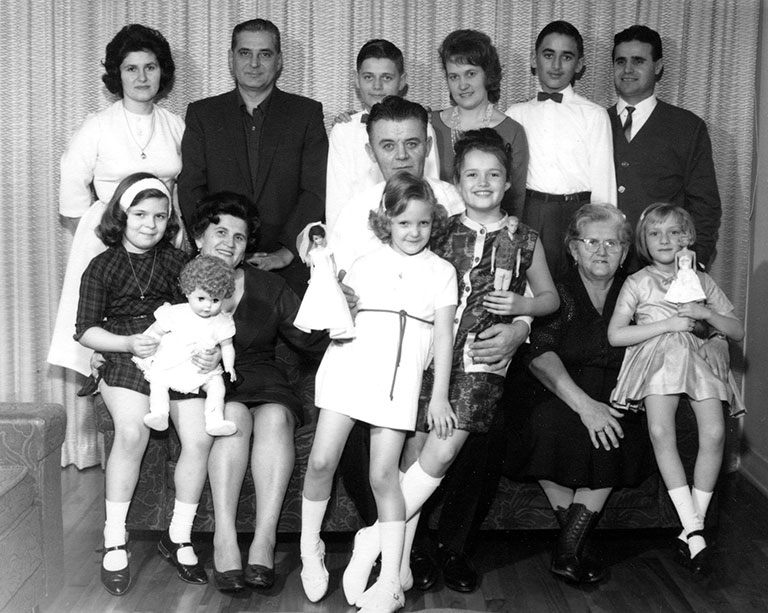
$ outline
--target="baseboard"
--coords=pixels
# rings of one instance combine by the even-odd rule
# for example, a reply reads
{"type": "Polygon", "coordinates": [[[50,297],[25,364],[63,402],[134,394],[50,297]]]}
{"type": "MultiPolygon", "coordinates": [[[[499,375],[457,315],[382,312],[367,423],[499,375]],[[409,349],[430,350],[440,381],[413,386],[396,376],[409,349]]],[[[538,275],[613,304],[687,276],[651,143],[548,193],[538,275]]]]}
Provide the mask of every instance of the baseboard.
{"type": "Polygon", "coordinates": [[[740,473],[768,498],[768,458],[767,458],[751,449],[744,452],[741,458],[741,462],[740,473]]]}

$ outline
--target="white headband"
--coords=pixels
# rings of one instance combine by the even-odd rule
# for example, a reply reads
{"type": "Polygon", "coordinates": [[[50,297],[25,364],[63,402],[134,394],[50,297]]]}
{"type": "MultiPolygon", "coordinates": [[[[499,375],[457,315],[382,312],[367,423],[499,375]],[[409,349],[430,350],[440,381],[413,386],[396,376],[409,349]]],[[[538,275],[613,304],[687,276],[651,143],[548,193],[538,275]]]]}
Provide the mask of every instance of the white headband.
{"type": "Polygon", "coordinates": [[[143,191],[150,189],[154,189],[163,193],[168,200],[170,208],[171,197],[167,187],[161,180],[153,177],[141,179],[132,184],[121,196],[119,204],[121,209],[125,212],[129,208],[138,194],[143,191]]]}

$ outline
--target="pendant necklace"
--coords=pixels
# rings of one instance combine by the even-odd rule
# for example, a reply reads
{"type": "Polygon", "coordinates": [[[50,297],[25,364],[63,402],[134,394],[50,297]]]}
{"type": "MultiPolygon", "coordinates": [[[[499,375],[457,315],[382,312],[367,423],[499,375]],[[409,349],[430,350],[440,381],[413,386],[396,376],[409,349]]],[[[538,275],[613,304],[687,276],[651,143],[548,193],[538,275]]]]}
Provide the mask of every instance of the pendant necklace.
{"type": "Polygon", "coordinates": [[[157,249],[154,250],[153,260],[150,275],[148,281],[146,285],[143,290],[140,284],[135,270],[131,260],[130,254],[126,248],[126,253],[133,276],[140,293],[140,300],[144,302],[146,293],[150,286],[153,277],[155,265],[156,261],[157,249]]]}
{"type": "Polygon", "coordinates": [[[155,129],[155,112],[153,107],[151,114],[151,120],[149,136],[144,146],[142,147],[135,135],[133,130],[126,110],[124,105],[122,105],[125,118],[129,133],[132,139],[139,149],[141,159],[143,160],[147,158],[145,151],[149,145],[153,137],[155,129]]]}
{"type": "MultiPolygon", "coordinates": [[[[454,105],[451,116],[451,141],[453,146],[455,146],[456,142],[462,138],[464,134],[460,127],[461,122],[459,114],[459,107],[454,105]]],[[[487,105],[482,122],[482,127],[485,128],[490,127],[490,124],[494,109],[494,105],[490,101],[487,105]]]]}

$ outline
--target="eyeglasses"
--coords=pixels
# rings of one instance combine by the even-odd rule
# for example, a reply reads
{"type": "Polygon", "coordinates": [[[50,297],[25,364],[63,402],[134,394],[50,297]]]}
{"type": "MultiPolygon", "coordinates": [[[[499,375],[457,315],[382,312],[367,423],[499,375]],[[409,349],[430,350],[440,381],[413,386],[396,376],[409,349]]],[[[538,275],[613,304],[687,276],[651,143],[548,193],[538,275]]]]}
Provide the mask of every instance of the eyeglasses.
{"type": "Polygon", "coordinates": [[[625,243],[621,241],[613,239],[609,239],[601,240],[593,238],[578,238],[574,239],[583,243],[587,252],[596,254],[601,244],[607,253],[617,253],[621,251],[625,243]]]}

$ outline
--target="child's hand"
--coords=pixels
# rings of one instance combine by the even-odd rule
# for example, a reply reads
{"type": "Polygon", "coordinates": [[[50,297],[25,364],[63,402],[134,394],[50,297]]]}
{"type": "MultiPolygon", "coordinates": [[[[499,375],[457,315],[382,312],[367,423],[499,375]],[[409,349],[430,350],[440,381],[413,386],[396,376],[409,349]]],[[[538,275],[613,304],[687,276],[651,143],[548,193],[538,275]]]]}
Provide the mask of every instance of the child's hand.
{"type": "Polygon", "coordinates": [[[351,116],[355,111],[341,111],[334,117],[333,121],[334,125],[338,123],[347,123],[351,121],[351,116]]]}
{"type": "Polygon", "coordinates": [[[433,398],[429,403],[428,416],[428,427],[430,431],[434,431],[439,439],[445,439],[453,434],[453,430],[457,427],[457,419],[455,414],[447,400],[437,400],[433,398]]]}
{"type": "Polygon", "coordinates": [[[695,320],[685,316],[675,315],[667,319],[668,332],[691,332],[695,325],[695,320]]]}
{"type": "Polygon", "coordinates": [[[127,337],[128,351],[139,358],[144,358],[152,356],[156,351],[159,344],[159,339],[143,334],[135,334],[127,337]]]}
{"type": "Polygon", "coordinates": [[[688,317],[697,320],[706,320],[709,316],[711,312],[705,305],[697,302],[690,302],[677,305],[677,312],[679,316],[688,317]]]}
{"type": "Polygon", "coordinates": [[[513,292],[506,290],[495,290],[487,293],[483,300],[483,307],[489,312],[495,315],[518,315],[523,313],[525,298],[513,292]]]}

